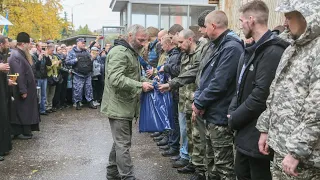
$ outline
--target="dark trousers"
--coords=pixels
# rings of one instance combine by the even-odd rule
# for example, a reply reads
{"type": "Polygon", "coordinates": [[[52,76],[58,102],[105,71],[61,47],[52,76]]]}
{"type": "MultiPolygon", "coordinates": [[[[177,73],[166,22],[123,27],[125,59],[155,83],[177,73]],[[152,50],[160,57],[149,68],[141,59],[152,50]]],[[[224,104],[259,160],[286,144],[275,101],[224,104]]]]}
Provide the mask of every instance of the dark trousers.
{"type": "Polygon", "coordinates": [[[68,78],[68,74],[63,74],[62,77],[63,77],[63,81],[61,85],[61,89],[60,100],[60,105],[63,106],[66,104],[67,88],[68,78]]]}
{"type": "Polygon", "coordinates": [[[60,107],[60,103],[61,91],[62,83],[58,83],[57,85],[56,83],[55,89],[56,87],[55,91],[53,101],[52,100],[53,106],[54,108],[58,108],[60,107]]]}
{"type": "Polygon", "coordinates": [[[93,99],[96,101],[100,101],[99,102],[102,100],[103,90],[103,84],[100,77],[99,79],[98,77],[98,80],[92,80],[93,95],[93,99]]]}
{"type": "Polygon", "coordinates": [[[66,98],[67,94],[67,88],[68,74],[62,74],[63,81],[61,82],[63,83],[58,83],[56,86],[55,94],[54,96],[53,103],[53,107],[57,107],[58,108],[64,105],[65,105],[66,98]]]}
{"type": "Polygon", "coordinates": [[[235,172],[238,179],[239,180],[272,180],[272,178],[270,170],[270,160],[266,159],[264,159],[254,158],[246,155],[238,151],[236,152],[235,165],[235,172]]]}
{"type": "Polygon", "coordinates": [[[66,99],[68,104],[73,104],[72,97],[72,88],[68,88],[70,89],[67,89],[67,94],[66,99]]]}
{"type": "Polygon", "coordinates": [[[173,150],[179,151],[180,147],[180,130],[179,121],[178,108],[178,104],[179,98],[173,98],[173,106],[172,104],[173,112],[172,110],[173,114],[174,124],[175,124],[174,128],[170,131],[169,136],[169,144],[170,148],[175,149],[173,150]]]}

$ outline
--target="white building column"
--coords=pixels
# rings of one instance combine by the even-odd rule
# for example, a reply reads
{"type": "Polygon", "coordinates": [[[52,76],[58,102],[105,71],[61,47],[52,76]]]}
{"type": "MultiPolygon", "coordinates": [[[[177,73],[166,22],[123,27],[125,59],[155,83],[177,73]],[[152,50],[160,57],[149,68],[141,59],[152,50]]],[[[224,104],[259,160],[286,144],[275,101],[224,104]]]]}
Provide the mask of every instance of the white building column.
{"type": "Polygon", "coordinates": [[[158,9],[159,13],[158,11],[158,28],[160,31],[161,27],[161,4],[159,4],[158,9]]]}
{"type": "Polygon", "coordinates": [[[124,24],[124,22],[123,13],[124,15],[123,11],[120,11],[120,26],[123,26],[124,24]]]}
{"type": "Polygon", "coordinates": [[[132,3],[130,2],[128,2],[127,7],[127,27],[131,26],[132,24],[132,3]]]}

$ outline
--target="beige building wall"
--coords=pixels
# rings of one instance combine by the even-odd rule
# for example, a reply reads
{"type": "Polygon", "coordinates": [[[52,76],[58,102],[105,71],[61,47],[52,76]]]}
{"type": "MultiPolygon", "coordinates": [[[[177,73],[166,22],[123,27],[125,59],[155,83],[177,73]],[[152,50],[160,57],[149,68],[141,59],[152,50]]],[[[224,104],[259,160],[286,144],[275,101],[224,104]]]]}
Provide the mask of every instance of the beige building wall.
{"type": "MultiPolygon", "coordinates": [[[[248,2],[253,1],[251,0],[220,0],[219,3],[219,8],[227,13],[227,14],[229,18],[229,28],[233,30],[238,34],[242,35],[241,31],[239,27],[239,10],[241,6],[248,2]]],[[[279,25],[283,25],[284,21],[284,15],[281,13],[275,12],[275,9],[280,1],[281,0],[263,0],[268,6],[270,11],[269,16],[269,29],[271,29],[271,30],[275,27],[279,25]]]]}

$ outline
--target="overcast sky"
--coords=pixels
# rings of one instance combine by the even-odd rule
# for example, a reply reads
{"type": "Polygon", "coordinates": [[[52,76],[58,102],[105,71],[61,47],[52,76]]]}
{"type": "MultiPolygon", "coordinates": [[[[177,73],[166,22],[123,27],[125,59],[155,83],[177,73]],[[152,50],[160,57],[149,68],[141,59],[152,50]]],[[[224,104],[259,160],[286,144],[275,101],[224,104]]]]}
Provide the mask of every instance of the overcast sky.
{"type": "Polygon", "coordinates": [[[83,3],[83,5],[78,5],[73,8],[74,22],[75,27],[77,30],[80,25],[84,27],[87,23],[91,31],[97,30],[102,28],[102,26],[116,26],[120,25],[120,17],[119,13],[112,12],[110,8],[109,7],[111,0],[62,0],[62,4],[64,8],[64,9],[68,14],[68,19],[71,23],[71,7],[77,4],[83,3]]]}

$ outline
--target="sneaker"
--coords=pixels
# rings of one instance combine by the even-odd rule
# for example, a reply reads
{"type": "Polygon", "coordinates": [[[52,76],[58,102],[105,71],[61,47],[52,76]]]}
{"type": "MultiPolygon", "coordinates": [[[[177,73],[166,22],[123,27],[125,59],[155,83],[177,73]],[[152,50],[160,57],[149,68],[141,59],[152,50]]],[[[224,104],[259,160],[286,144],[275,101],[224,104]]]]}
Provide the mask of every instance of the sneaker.
{"type": "Polygon", "coordinates": [[[98,101],[93,101],[93,105],[96,106],[100,106],[100,103],[96,102],[98,101]]]}
{"type": "Polygon", "coordinates": [[[89,105],[89,108],[93,109],[97,109],[97,107],[95,106],[93,101],[91,101],[89,105]]]}

